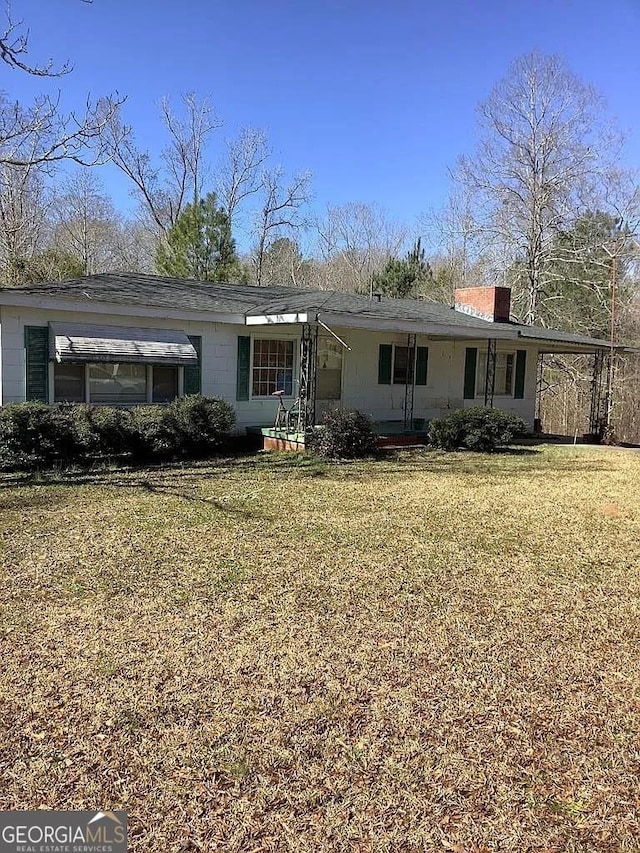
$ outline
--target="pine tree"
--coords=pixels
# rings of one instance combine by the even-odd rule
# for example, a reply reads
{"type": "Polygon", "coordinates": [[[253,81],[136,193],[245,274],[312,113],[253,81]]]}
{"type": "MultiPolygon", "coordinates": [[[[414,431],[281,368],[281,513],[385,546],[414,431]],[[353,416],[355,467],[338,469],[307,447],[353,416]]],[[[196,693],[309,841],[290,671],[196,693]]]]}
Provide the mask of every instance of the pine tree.
{"type": "Polygon", "coordinates": [[[156,266],[159,273],[170,276],[206,281],[231,282],[245,279],[239,262],[228,216],[222,208],[218,207],[215,193],[209,193],[206,197],[186,206],[173,227],[168,231],[166,241],[159,245],[156,254],[156,266]]]}
{"type": "Polygon", "coordinates": [[[426,259],[425,251],[421,246],[421,241],[419,237],[404,259],[389,258],[381,272],[373,275],[374,289],[384,295],[396,298],[405,298],[416,297],[422,287],[432,281],[433,277],[432,271],[426,259]]]}

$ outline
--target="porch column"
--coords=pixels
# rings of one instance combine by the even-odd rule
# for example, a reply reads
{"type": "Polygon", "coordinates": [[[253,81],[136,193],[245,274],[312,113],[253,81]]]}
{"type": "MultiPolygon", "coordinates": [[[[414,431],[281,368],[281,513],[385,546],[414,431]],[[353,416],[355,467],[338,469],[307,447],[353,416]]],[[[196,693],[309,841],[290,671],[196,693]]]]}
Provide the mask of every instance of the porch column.
{"type": "Polygon", "coordinates": [[[536,386],[535,397],[534,420],[534,432],[541,433],[543,429],[542,422],[542,396],[544,388],[544,354],[538,351],[536,370],[536,386]]]}
{"type": "Polygon", "coordinates": [[[589,426],[589,431],[592,436],[602,437],[604,430],[610,423],[610,391],[609,378],[611,374],[610,359],[607,364],[607,387],[603,401],[604,357],[604,350],[599,349],[594,352],[591,386],[591,400],[589,426]]]}
{"type": "Polygon", "coordinates": [[[485,383],[484,406],[493,407],[493,402],[495,386],[496,353],[497,343],[496,339],[489,338],[487,342],[487,353],[486,364],[485,383]]]}
{"type": "Polygon", "coordinates": [[[405,381],[404,414],[404,429],[409,430],[413,429],[414,412],[414,398],[416,375],[416,335],[409,333],[407,340],[407,361],[405,381]]]}
{"type": "Polygon", "coordinates": [[[305,433],[315,425],[316,415],[316,383],[318,326],[305,323],[302,327],[300,346],[300,364],[299,405],[298,432],[305,433]]]}

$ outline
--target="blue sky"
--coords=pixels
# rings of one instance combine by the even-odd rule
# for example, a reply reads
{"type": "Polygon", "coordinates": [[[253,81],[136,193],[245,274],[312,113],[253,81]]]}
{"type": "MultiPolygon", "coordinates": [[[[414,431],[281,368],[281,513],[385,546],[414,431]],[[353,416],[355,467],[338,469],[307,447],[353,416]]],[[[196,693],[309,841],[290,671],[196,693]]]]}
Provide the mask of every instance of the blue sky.
{"type": "MultiPolygon", "coordinates": [[[[514,58],[533,49],[562,55],[576,74],[602,91],[618,124],[629,133],[626,161],[640,166],[640,0],[421,0],[341,0],[230,0],[224,3],[213,0],[96,0],[91,5],[75,0],[13,0],[13,16],[28,22],[32,58],[73,61],[74,72],[58,81],[32,80],[3,66],[1,86],[18,99],[47,88],[61,88],[65,107],[80,107],[89,92],[94,95],[117,91],[128,96],[124,114],[142,145],[156,152],[163,142],[155,108],[160,97],[190,91],[210,95],[225,126],[217,133],[219,142],[246,124],[266,129],[279,161],[289,169],[312,171],[316,206],[351,201],[379,202],[396,218],[409,221],[444,200],[448,184],[447,167],[473,146],[475,109],[514,58]]],[[[110,169],[102,175],[119,207],[130,206],[126,181],[110,169]]]]}

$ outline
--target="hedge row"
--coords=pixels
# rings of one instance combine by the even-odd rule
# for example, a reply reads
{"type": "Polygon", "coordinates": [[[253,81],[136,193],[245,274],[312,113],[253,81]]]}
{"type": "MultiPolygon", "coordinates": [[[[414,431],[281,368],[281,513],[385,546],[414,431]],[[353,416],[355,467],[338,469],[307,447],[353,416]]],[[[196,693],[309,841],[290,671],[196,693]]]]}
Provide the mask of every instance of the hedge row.
{"type": "Polygon", "coordinates": [[[223,400],[194,395],[180,398],[165,406],[150,405],[127,409],[70,404],[17,403],[0,408],[0,470],[18,470],[53,467],[59,465],[85,465],[106,459],[136,462],[163,461],[181,459],[202,458],[216,453],[224,446],[235,423],[235,414],[232,407],[223,400]]]}
{"type": "MultiPolygon", "coordinates": [[[[165,406],[142,406],[131,409],[65,404],[18,403],[0,408],[0,470],[20,470],[69,465],[85,465],[106,459],[136,463],[201,458],[218,453],[227,442],[235,421],[234,409],[224,400],[194,395],[180,398],[165,406]]],[[[429,441],[432,446],[448,450],[461,448],[489,452],[511,443],[515,435],[525,432],[526,426],[522,419],[497,409],[477,407],[456,411],[444,418],[430,421],[429,441]]],[[[374,453],[376,439],[371,420],[360,412],[335,410],[326,414],[322,426],[311,435],[310,450],[325,458],[362,458],[374,453]]]]}

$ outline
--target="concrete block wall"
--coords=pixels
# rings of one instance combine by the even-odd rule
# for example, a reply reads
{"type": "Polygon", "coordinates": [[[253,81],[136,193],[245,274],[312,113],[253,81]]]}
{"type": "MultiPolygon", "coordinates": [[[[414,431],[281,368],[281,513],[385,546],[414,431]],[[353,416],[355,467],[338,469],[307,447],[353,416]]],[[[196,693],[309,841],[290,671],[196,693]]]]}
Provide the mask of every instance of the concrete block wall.
{"type": "MultiPolygon", "coordinates": [[[[238,427],[273,424],[277,404],[272,397],[236,401],[237,360],[238,337],[290,339],[296,341],[294,370],[296,377],[300,326],[247,326],[165,318],[146,318],[117,315],[17,307],[3,307],[0,311],[0,391],[2,404],[25,400],[25,366],[24,325],[46,325],[50,322],[82,322],[105,325],[176,329],[202,337],[202,393],[209,396],[217,396],[229,401],[236,410],[238,427]]],[[[379,420],[402,420],[404,411],[404,385],[378,385],[378,356],[380,344],[407,345],[407,335],[393,332],[377,332],[361,329],[335,328],[336,332],[352,349],[343,353],[342,400],[318,404],[320,409],[339,405],[345,408],[356,408],[379,420]]],[[[429,347],[427,386],[415,386],[414,417],[432,419],[458,408],[482,404],[482,400],[463,400],[465,351],[468,345],[486,349],[486,341],[460,341],[436,340],[418,335],[416,345],[429,347]]],[[[516,342],[498,342],[499,351],[528,350],[524,400],[496,396],[494,405],[524,417],[531,427],[534,419],[537,348],[516,342]]]]}
{"type": "MultiPolygon", "coordinates": [[[[401,420],[404,413],[404,385],[378,385],[378,353],[380,344],[407,345],[407,335],[360,330],[336,329],[337,333],[352,347],[353,352],[345,353],[342,405],[346,408],[356,408],[371,415],[375,420],[401,420]]],[[[448,411],[484,404],[484,399],[463,400],[466,347],[477,347],[479,352],[487,347],[487,340],[436,340],[417,335],[416,346],[427,346],[429,351],[426,386],[416,386],[414,394],[414,416],[427,419],[444,416],[448,411]]],[[[537,348],[523,345],[519,342],[498,341],[498,352],[513,352],[517,349],[527,349],[524,399],[496,395],[494,399],[495,406],[523,417],[532,428],[535,410],[537,348]]]]}

